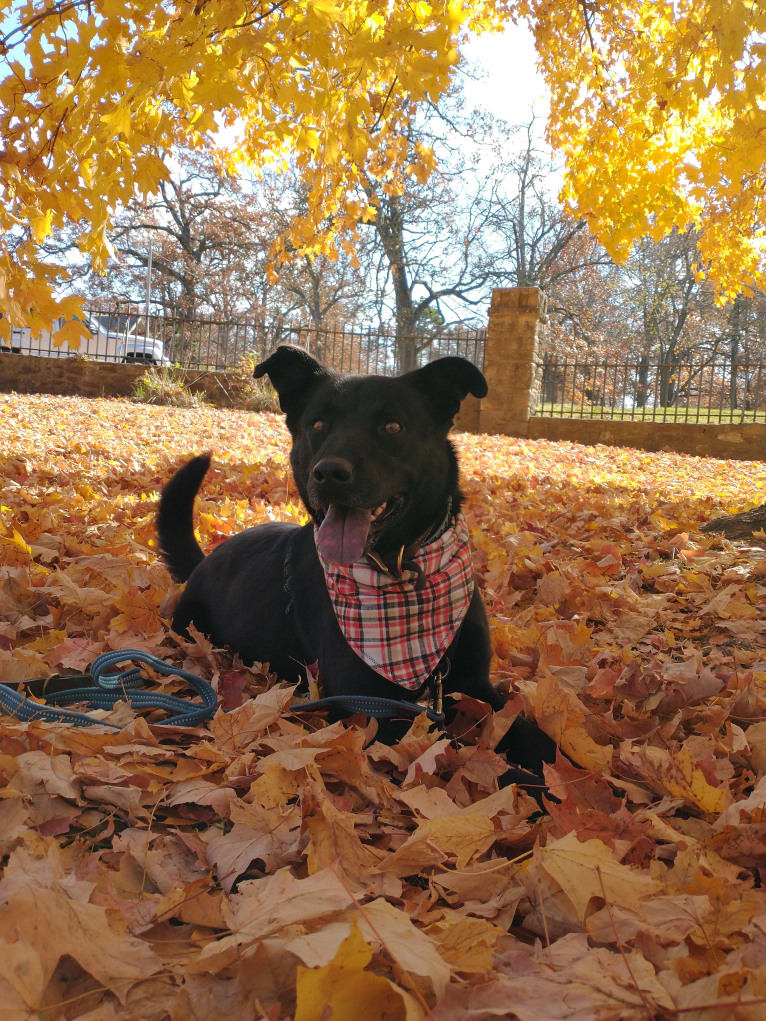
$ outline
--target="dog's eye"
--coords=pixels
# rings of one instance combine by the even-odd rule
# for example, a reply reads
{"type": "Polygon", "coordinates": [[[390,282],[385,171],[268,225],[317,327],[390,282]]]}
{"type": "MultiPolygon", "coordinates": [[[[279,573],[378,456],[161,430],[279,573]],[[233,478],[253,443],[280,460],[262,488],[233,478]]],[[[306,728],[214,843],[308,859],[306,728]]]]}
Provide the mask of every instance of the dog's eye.
{"type": "Polygon", "coordinates": [[[314,421],[312,425],[313,430],[320,432],[325,432],[328,428],[328,424],[326,420],[319,418],[314,421]]]}
{"type": "Polygon", "coordinates": [[[385,434],[392,435],[400,433],[402,430],[402,425],[397,421],[393,420],[387,422],[382,426],[382,430],[385,434]]]}

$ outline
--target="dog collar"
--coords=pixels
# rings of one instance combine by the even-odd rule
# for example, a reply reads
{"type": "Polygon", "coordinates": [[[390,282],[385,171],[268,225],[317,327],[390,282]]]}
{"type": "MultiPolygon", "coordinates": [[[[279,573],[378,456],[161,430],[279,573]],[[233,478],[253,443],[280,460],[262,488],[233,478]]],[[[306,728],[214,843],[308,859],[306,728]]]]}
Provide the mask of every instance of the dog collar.
{"type": "Polygon", "coordinates": [[[455,637],[469,607],[474,587],[474,580],[468,531],[463,515],[459,513],[438,536],[415,552],[396,578],[364,558],[348,566],[327,562],[317,550],[331,602],[341,630],[347,642],[361,659],[385,678],[410,690],[417,690],[438,666],[455,637]]]}

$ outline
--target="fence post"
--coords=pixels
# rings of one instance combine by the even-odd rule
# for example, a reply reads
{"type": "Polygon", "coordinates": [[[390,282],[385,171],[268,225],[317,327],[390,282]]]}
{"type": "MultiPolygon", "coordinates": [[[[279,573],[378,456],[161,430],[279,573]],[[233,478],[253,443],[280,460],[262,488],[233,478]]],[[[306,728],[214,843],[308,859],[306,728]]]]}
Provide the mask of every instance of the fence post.
{"type": "Polygon", "coordinates": [[[547,316],[547,298],[538,287],[497,288],[492,291],[484,366],[489,392],[481,402],[480,419],[480,432],[527,436],[529,419],[534,413],[541,398],[542,364],[547,316]]]}

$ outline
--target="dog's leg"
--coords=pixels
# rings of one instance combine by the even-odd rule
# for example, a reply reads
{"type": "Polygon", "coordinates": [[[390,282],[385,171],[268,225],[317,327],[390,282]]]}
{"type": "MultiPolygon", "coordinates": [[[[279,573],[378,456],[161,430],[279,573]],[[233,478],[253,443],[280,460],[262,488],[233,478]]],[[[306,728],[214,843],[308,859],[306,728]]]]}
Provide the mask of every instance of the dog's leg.
{"type": "MultiPolygon", "coordinates": [[[[475,590],[471,605],[462,626],[453,654],[451,684],[448,676],[448,690],[464,692],[489,704],[493,709],[498,710],[505,704],[505,697],[490,683],[489,672],[491,654],[489,628],[485,607],[479,595],[475,590]]],[[[529,770],[541,777],[544,763],[556,761],[556,744],[534,722],[523,717],[517,717],[495,751],[507,757],[510,766],[521,767],[523,771],[529,770]]],[[[510,773],[504,782],[515,782],[510,773]]]]}
{"type": "Polygon", "coordinates": [[[506,699],[490,682],[490,662],[491,654],[489,628],[485,607],[479,592],[475,590],[468,610],[462,624],[457,638],[450,651],[451,669],[445,680],[445,689],[447,693],[462,692],[487,703],[495,710],[501,709],[506,699]]]}
{"type": "Polygon", "coordinates": [[[496,747],[496,752],[505,756],[509,763],[542,775],[543,764],[555,762],[557,747],[555,742],[537,726],[535,722],[519,715],[496,747]]]}
{"type": "Polygon", "coordinates": [[[188,626],[193,623],[202,634],[210,634],[210,623],[204,606],[189,598],[183,593],[176,607],[172,619],[172,628],[175,633],[185,638],[189,638],[188,626]]]}

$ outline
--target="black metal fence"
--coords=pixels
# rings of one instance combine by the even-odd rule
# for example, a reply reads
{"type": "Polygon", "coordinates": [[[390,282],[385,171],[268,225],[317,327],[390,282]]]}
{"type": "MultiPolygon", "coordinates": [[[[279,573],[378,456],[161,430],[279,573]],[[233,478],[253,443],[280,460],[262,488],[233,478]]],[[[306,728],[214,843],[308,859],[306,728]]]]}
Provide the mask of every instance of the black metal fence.
{"type": "Polygon", "coordinates": [[[169,311],[147,313],[136,305],[86,308],[79,347],[57,343],[56,332],[65,324],[61,319],[51,325],[51,329],[33,335],[29,329],[13,328],[10,343],[4,342],[0,351],[56,357],[80,356],[100,361],[143,363],[149,365],[173,365],[198,370],[231,371],[263,358],[282,342],[301,345],[334,370],[352,373],[392,375],[417,367],[443,355],[461,355],[483,368],[487,328],[448,326],[417,335],[401,336],[393,327],[371,328],[345,324],[317,327],[282,319],[222,319],[186,316],[169,311]]]}
{"type": "Polygon", "coordinates": [[[535,411],[537,416],[579,418],[595,418],[702,423],[766,422],[766,366],[762,360],[747,361],[714,355],[683,361],[651,361],[647,358],[628,360],[570,360],[547,354],[538,369],[542,374],[540,401],[535,411]]]}
{"type": "Polygon", "coordinates": [[[484,364],[487,328],[470,328],[462,326],[445,327],[442,331],[430,331],[426,334],[397,334],[395,327],[373,328],[350,326],[317,329],[303,325],[282,324],[279,339],[271,343],[291,343],[304,347],[325,364],[341,372],[360,374],[394,375],[424,365],[436,358],[452,355],[466,358],[482,369],[484,364]]]}

